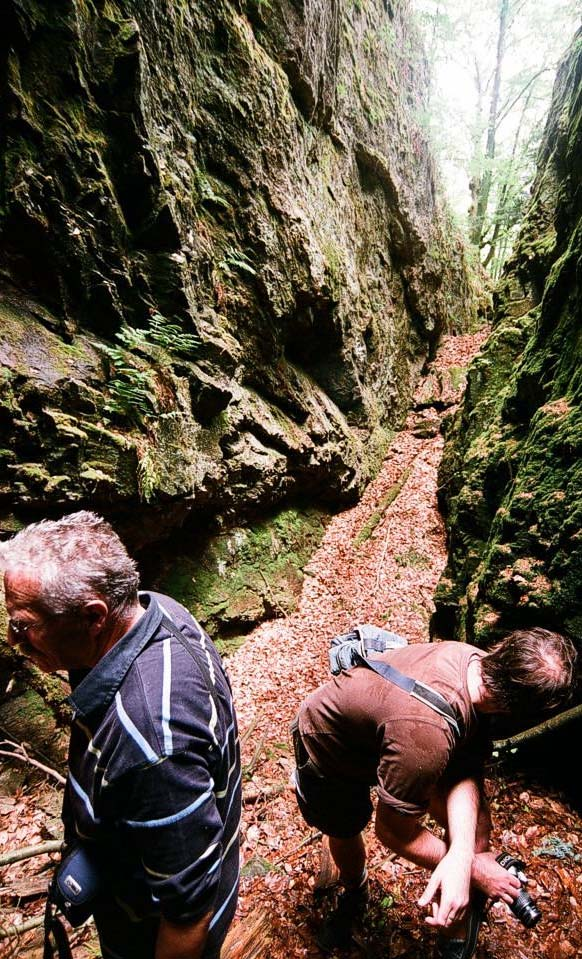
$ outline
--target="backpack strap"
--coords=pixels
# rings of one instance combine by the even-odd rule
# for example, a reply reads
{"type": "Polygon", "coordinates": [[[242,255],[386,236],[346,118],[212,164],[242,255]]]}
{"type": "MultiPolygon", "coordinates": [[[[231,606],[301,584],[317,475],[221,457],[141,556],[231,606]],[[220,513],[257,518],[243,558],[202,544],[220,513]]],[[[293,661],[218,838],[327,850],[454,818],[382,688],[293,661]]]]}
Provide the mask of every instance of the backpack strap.
{"type": "Polygon", "coordinates": [[[380,660],[368,659],[358,653],[355,657],[357,665],[369,668],[442,716],[457,735],[461,737],[463,732],[462,721],[455,713],[452,707],[442,695],[431,687],[402,673],[393,666],[380,660]]]}

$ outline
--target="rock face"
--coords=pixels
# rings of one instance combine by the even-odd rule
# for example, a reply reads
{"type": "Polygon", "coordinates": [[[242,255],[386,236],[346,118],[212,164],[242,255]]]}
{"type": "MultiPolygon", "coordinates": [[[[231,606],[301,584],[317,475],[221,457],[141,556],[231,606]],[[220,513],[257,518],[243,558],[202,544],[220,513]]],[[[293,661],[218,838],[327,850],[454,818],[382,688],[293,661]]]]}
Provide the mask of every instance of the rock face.
{"type": "Polygon", "coordinates": [[[194,510],[220,514],[233,524],[244,509],[262,510],[299,493],[340,505],[356,495],[378,462],[386,430],[399,421],[419,371],[442,329],[467,322],[468,289],[462,252],[436,200],[433,168],[419,124],[426,91],[425,69],[403,3],[250,0],[246,3],[116,0],[46,4],[33,0],[7,0],[3,13],[4,52],[1,231],[0,530],[7,532],[30,518],[89,505],[117,517],[130,516],[134,542],[150,542],[194,510]]]}
{"type": "Polygon", "coordinates": [[[533,624],[568,630],[580,645],[582,641],[582,344],[579,332],[582,303],[582,196],[580,159],[582,155],[582,35],[579,31],[559,70],[528,216],[496,296],[493,334],[470,370],[466,396],[445,451],[440,480],[450,539],[449,563],[438,589],[434,627],[438,633],[482,643],[510,626],[533,624]]]}

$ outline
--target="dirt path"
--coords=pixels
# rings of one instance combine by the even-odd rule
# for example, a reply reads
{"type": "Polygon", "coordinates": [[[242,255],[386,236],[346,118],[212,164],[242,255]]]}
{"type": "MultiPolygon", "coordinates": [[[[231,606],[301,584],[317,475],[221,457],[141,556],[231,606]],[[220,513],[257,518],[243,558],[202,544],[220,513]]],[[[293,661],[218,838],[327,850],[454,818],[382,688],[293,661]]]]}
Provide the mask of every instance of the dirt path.
{"type": "MultiPolygon", "coordinates": [[[[328,678],[327,653],[328,639],[362,621],[385,625],[414,642],[427,642],[433,592],[445,562],[444,530],[436,505],[436,474],[442,450],[438,413],[428,405],[429,394],[437,392],[441,407],[456,401],[462,382],[459,372],[479,346],[479,336],[446,339],[436,361],[436,372],[425,382],[404,430],[395,435],[383,467],[357,506],[332,519],[318,553],[310,560],[298,613],[260,626],[229,661],[243,744],[245,806],[242,831],[243,880],[234,940],[241,940],[255,928],[256,951],[232,949],[227,959],[301,959],[321,956],[313,937],[330,898],[314,900],[314,884],[320,872],[321,842],[300,818],[289,782],[292,766],[288,728],[302,697],[328,678]]],[[[582,866],[568,851],[582,850],[581,822],[559,796],[528,789],[516,777],[510,781],[492,776],[488,785],[495,818],[495,845],[527,859],[533,882],[529,890],[544,911],[544,922],[528,933],[502,908],[494,907],[477,951],[478,959],[569,959],[582,955],[582,866]],[[550,847],[550,840],[560,840],[563,860],[531,854],[550,847]]],[[[428,876],[425,872],[391,856],[370,836],[372,903],[364,937],[352,955],[382,959],[424,959],[432,954],[433,939],[415,904],[428,876]]],[[[47,823],[54,829],[54,789],[43,786],[0,803],[0,852],[47,837],[47,823]]],[[[0,923],[24,919],[41,912],[41,900],[16,902],[9,890],[45,882],[46,861],[37,860],[0,871],[0,894],[4,894],[0,923]]],[[[0,947],[0,956],[40,956],[34,933],[0,947]]],[[[94,946],[76,946],[75,959],[97,955],[94,946]]]]}
{"type": "MultiPolygon", "coordinates": [[[[292,768],[288,729],[300,700],[328,677],[327,654],[328,639],[362,621],[384,625],[415,642],[427,642],[433,592],[446,560],[444,531],[436,500],[437,470],[443,443],[435,410],[412,411],[404,430],[396,435],[380,473],[357,506],[332,519],[318,553],[310,561],[299,608],[294,616],[262,625],[229,662],[243,739],[247,799],[243,823],[243,876],[238,935],[250,927],[250,919],[264,910],[263,933],[271,940],[262,955],[283,959],[322,955],[314,944],[314,933],[329,902],[314,904],[313,887],[320,870],[321,844],[300,818],[288,781],[292,768]]],[[[582,870],[572,859],[558,863],[539,857],[535,864],[535,880],[530,890],[545,911],[545,923],[528,933],[501,906],[491,909],[489,934],[482,934],[477,954],[482,959],[565,959],[582,954],[581,937],[582,870]]],[[[434,941],[415,904],[426,882],[427,873],[391,856],[374,841],[370,831],[372,906],[365,937],[352,954],[387,958],[431,956],[434,941]]],[[[496,845],[530,860],[532,850],[551,835],[582,849],[579,819],[556,797],[531,795],[521,783],[492,779],[488,786],[496,818],[496,845]]],[[[421,405],[436,384],[445,384],[439,399],[445,403],[453,402],[463,379],[457,375],[479,346],[479,337],[459,337],[446,339],[435,364],[435,373],[416,398],[421,405]]]]}

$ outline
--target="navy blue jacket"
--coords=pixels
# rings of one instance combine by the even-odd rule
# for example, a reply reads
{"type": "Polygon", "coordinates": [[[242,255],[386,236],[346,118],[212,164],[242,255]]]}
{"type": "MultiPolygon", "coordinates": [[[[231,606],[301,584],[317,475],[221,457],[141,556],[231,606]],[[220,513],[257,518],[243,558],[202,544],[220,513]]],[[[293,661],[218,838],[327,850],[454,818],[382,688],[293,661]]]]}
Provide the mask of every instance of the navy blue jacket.
{"type": "Polygon", "coordinates": [[[146,613],[77,685],[70,698],[74,713],[64,814],[67,836],[74,834],[92,846],[107,877],[111,894],[136,918],[161,915],[172,921],[194,921],[212,910],[207,953],[214,954],[223,939],[235,910],[239,875],[239,839],[241,775],[237,729],[230,688],[218,654],[211,641],[184,607],[165,596],[147,592],[139,594],[146,613]],[[212,697],[199,665],[162,623],[165,614],[206,660],[214,693],[212,697]]]}

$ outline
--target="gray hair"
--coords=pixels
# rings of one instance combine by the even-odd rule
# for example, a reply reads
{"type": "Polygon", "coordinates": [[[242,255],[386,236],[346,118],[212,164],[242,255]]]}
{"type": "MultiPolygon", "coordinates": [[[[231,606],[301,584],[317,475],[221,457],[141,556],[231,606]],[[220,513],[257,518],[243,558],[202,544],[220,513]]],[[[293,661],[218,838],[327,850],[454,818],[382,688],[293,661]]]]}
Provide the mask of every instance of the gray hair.
{"type": "Polygon", "coordinates": [[[55,521],[45,520],[29,525],[9,540],[0,544],[0,564],[5,572],[21,570],[38,580],[39,602],[49,613],[57,615],[76,612],[87,602],[98,597],[107,602],[112,614],[116,617],[136,601],[139,578],[136,564],[129,556],[119,537],[103,518],[92,512],[79,511],[55,521]]]}

